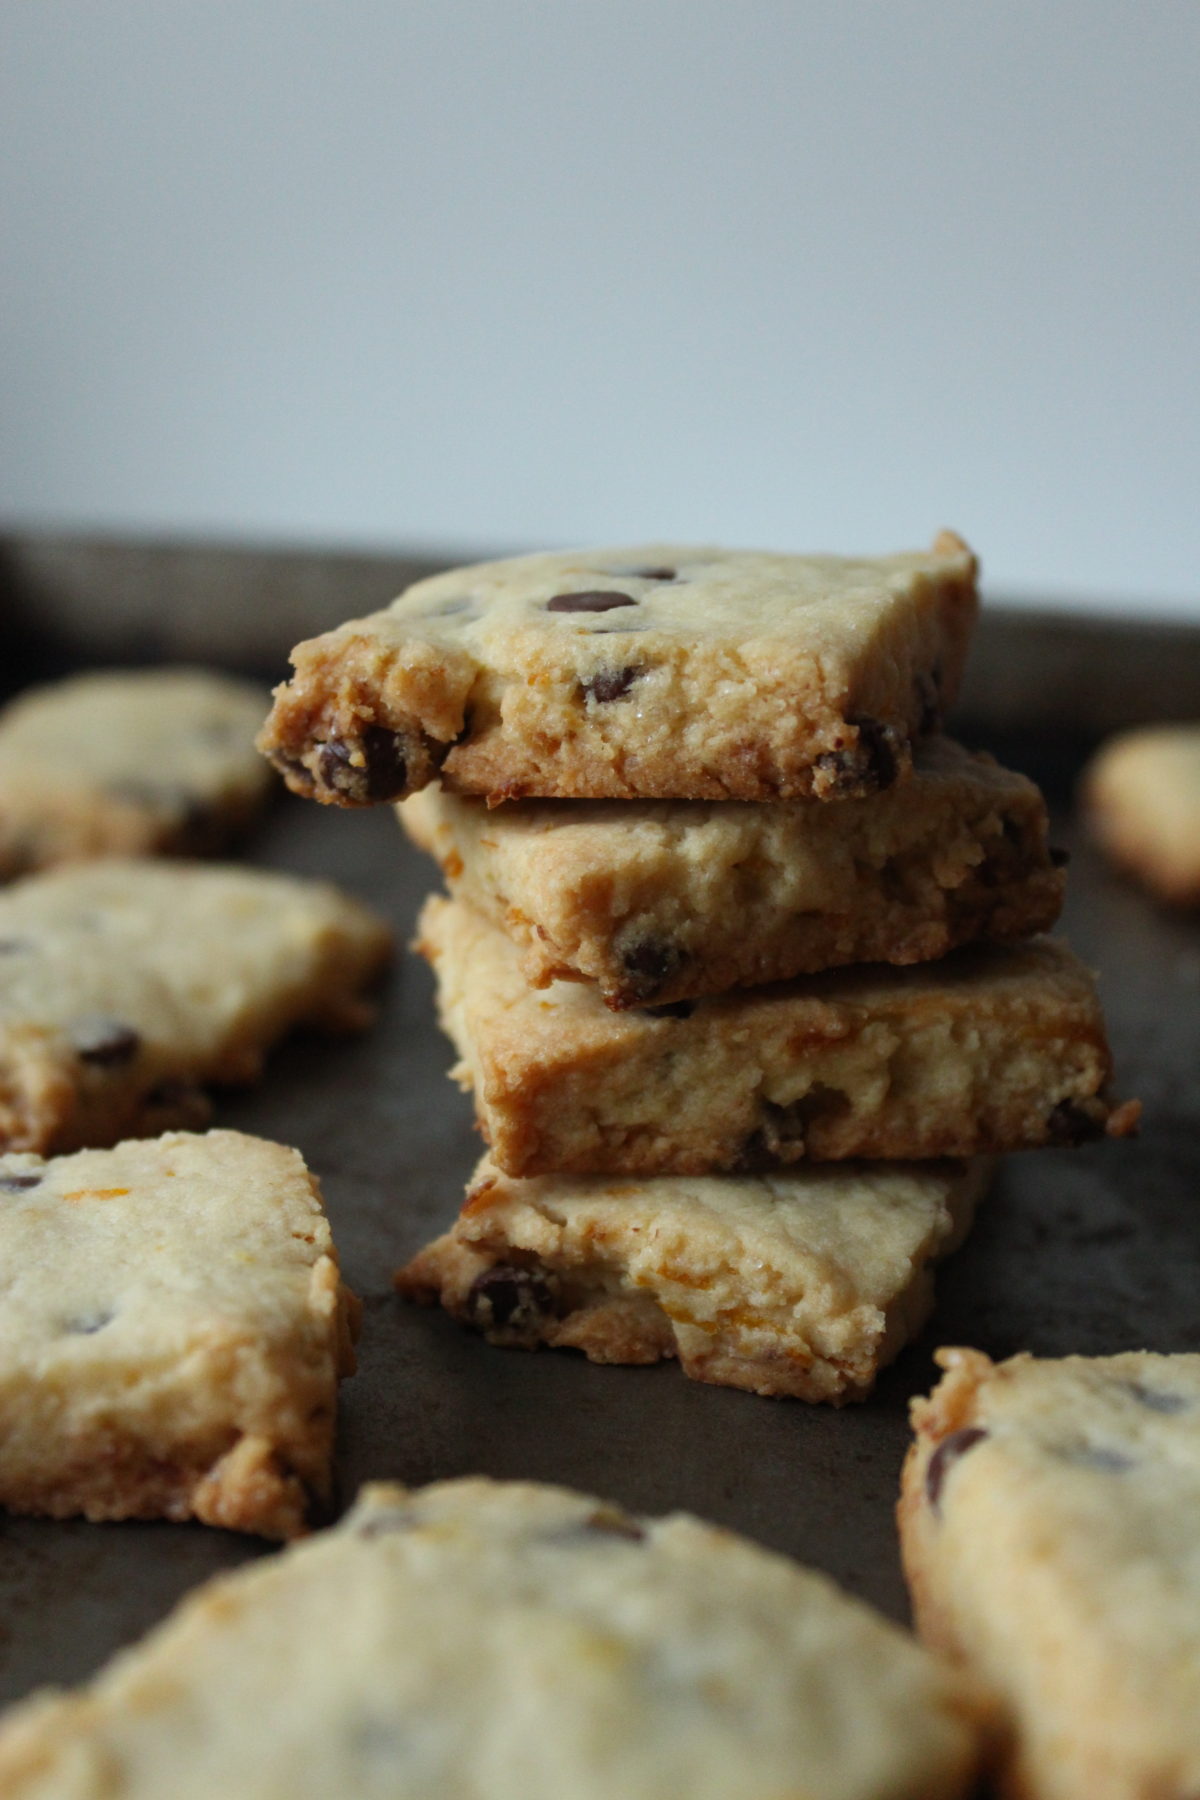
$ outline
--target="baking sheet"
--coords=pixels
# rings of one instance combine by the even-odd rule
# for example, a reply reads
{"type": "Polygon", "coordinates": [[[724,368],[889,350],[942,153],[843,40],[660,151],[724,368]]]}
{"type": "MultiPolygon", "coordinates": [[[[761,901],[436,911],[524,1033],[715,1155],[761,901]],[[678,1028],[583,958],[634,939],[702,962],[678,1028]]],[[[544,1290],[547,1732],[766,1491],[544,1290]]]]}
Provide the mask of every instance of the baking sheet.
{"type": "MultiPolygon", "coordinates": [[[[337,1475],[343,1504],[366,1478],[391,1477],[414,1483],[470,1472],[563,1481],[651,1513],[682,1506],[818,1566],[898,1619],[908,1616],[892,1522],[898,1472],[907,1441],[906,1401],[933,1381],[933,1346],[965,1341],[1001,1357],[1023,1347],[1044,1354],[1200,1347],[1200,922],[1165,914],[1101,864],[1069,815],[1070,786],[1090,739],[1061,731],[1069,689],[1034,723],[1018,683],[1009,733],[991,702],[958,730],[1041,780],[1056,807],[1056,839],[1073,851],[1064,932],[1100,975],[1122,1096],[1140,1095],[1146,1107],[1140,1140],[1007,1158],[967,1246],[941,1270],[934,1320],[863,1404],[838,1411],[690,1384],[671,1363],[648,1369],[595,1368],[573,1353],[495,1350],[441,1314],[401,1303],[391,1291],[391,1271],[452,1218],[479,1151],[470,1104],[445,1078],[452,1054],[434,1025],[431,974],[414,955],[400,955],[375,1030],[357,1039],[298,1036],[276,1054],[260,1087],[220,1098],[216,1122],[297,1144],[321,1177],[345,1273],[366,1304],[358,1375],[343,1386],[337,1475]]],[[[45,1682],[75,1683],[147,1628],[198,1581],[272,1549],[200,1526],[33,1521],[0,1516],[0,1705],[45,1682]]],[[[247,851],[252,862],[338,880],[389,915],[404,945],[435,869],[403,840],[387,809],[345,814],[285,797],[247,851]]],[[[1091,688],[1112,686],[1113,637],[1085,633],[1075,656],[1106,661],[1091,688]]],[[[12,688],[35,667],[9,655],[3,673],[12,688]]],[[[58,636],[35,665],[42,674],[64,658],[58,636]]],[[[1179,643],[1163,652],[1170,663],[1178,697],[1179,643]]],[[[979,691],[1002,692],[996,671],[979,691]]],[[[1031,642],[1046,623],[1030,619],[1031,642]]]]}

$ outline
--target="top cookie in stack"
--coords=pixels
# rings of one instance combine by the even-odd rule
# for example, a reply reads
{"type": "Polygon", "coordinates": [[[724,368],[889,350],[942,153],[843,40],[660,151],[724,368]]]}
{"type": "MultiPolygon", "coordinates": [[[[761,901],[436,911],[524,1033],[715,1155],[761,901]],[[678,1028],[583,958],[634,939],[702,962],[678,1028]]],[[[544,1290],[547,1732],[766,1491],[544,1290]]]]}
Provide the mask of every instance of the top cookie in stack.
{"type": "Polygon", "coordinates": [[[935,734],[958,688],[977,609],[974,556],[957,537],[942,533],[930,551],[877,559],[813,558],[666,547],[518,558],[423,581],[385,611],[302,646],[261,741],[296,790],[349,806],[409,795],[399,814],[410,835],[439,859],[455,898],[426,906],[420,944],[438,971],[440,1010],[490,1147],[458,1224],[400,1277],[406,1292],[439,1299],[499,1341],[573,1343],[601,1361],[677,1355],[702,1378],[824,1399],[862,1392],[927,1309],[925,1265],[965,1232],[979,1179],[919,1162],[1075,1139],[1129,1124],[1108,1102],[1109,1051],[1090,978],[1062,945],[1012,943],[1054,923],[1064,882],[1047,847],[1045,806],[1033,785],[935,734]],[[891,1159],[864,1170],[774,1173],[791,1163],[891,1159]]]}
{"type": "Polygon", "coordinates": [[[907,774],[915,741],[930,732],[956,695],[977,610],[974,557],[960,539],[943,532],[930,551],[876,559],[789,556],[660,545],[617,551],[536,555],[456,570],[416,584],[385,610],[302,644],[293,653],[295,677],[280,690],[260,744],[296,791],[341,806],[400,799],[440,775],[445,787],[498,802],[522,797],[776,800],[862,798],[907,774]]]}

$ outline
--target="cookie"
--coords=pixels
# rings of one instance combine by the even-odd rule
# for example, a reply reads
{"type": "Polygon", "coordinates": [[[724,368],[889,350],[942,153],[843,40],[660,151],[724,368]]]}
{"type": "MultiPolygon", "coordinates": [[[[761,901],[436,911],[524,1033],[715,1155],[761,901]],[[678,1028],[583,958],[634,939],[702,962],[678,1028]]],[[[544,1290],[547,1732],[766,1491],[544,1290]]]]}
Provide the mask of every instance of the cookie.
{"type": "Polygon", "coordinates": [[[962,1243],[987,1177],[988,1163],[826,1165],[756,1177],[664,1177],[635,1184],[605,1176],[508,1179],[486,1157],[475,1173],[464,1209],[450,1232],[426,1248],[395,1279],[407,1298],[439,1303],[498,1345],[576,1347],[596,1363],[647,1363],[674,1356],[691,1379],[768,1395],[838,1403],[865,1397],[879,1371],[923,1325],[933,1303],[932,1264],[962,1243]]]}
{"type": "Polygon", "coordinates": [[[162,1625],[77,1693],[44,1692],[10,1712],[0,1728],[0,1787],[8,1800],[149,1800],[172,1799],[310,1800],[617,1800],[947,1800],[966,1794],[977,1762],[979,1704],[970,1687],[901,1632],[819,1575],[683,1513],[652,1521],[557,1487],[467,1479],[415,1491],[373,1484],[339,1527],[213,1582],[186,1599],[162,1625]]]}
{"type": "Polygon", "coordinates": [[[438,860],[453,892],[511,934],[519,948],[522,974],[535,987],[559,978],[593,981],[611,1008],[670,1002],[862,962],[912,963],[938,958],[962,942],[1022,938],[1051,927],[1060,912],[1065,877],[1047,849],[1045,804],[1032,782],[939,736],[919,748],[911,780],[876,796],[832,806],[806,801],[753,805],[737,802],[518,802],[489,811],[482,801],[430,786],[397,808],[409,837],[438,860]]]}
{"type": "Polygon", "coordinates": [[[919,1628],[926,1640],[965,1663],[996,1696],[1009,1730],[1010,1753],[1002,1790],[1029,1800],[1184,1800],[1200,1788],[1200,1356],[1139,1353],[1042,1361],[1023,1354],[997,1366],[976,1350],[939,1351],[945,1376],[930,1398],[913,1403],[916,1439],[905,1466],[900,1514],[903,1551],[919,1628]]]}
{"type": "Polygon", "coordinates": [[[316,1181],[296,1151],[233,1131],[173,1135],[51,1159],[19,1154],[0,1157],[0,1416],[0,1504],[15,1512],[101,1520],[164,1517],[287,1538],[303,1528],[310,1499],[328,1499],[338,1377],[351,1373],[359,1304],[339,1280],[338,1263],[316,1181]]]}
{"type": "Polygon", "coordinates": [[[257,870],[160,862],[112,860],[64,868],[29,878],[0,893],[0,1149],[52,1153],[201,1122],[208,1116],[200,1084],[252,1081],[269,1046],[300,1022],[348,1028],[367,1024],[371,1015],[361,992],[389,956],[390,932],[375,915],[333,886],[257,870]]]}
{"type": "Polygon", "coordinates": [[[61,863],[100,857],[170,852],[209,853],[220,848],[252,821],[265,802],[272,780],[253,743],[268,697],[256,684],[197,669],[166,668],[86,674],[28,691],[7,706],[0,717],[0,879],[61,863]]]}
{"type": "Polygon", "coordinates": [[[975,559],[958,537],[942,532],[930,551],[873,559],[787,556],[668,545],[523,557],[445,573],[413,586],[387,609],[296,647],[293,679],[280,688],[260,743],[294,790],[329,803],[360,805],[404,797],[440,774],[447,787],[500,800],[530,795],[567,798],[838,799],[876,792],[907,772],[913,740],[932,730],[956,694],[977,609],[975,559]]]}
{"type": "Polygon", "coordinates": [[[1083,777],[1082,794],[1092,832],[1111,857],[1164,901],[1181,906],[1200,906],[1200,724],[1152,726],[1122,734],[1110,740],[1093,759],[1083,777]]]}
{"type": "Polygon", "coordinates": [[[1065,945],[1053,940],[959,951],[934,965],[843,970],[725,996],[615,1014],[581,983],[560,982],[540,991],[526,985],[510,938],[461,902],[434,898],[423,909],[418,947],[436,967],[440,1018],[462,1059],[454,1075],[474,1093],[479,1124],[500,1168],[509,1175],[572,1173],[690,1174],[755,1168],[801,1159],[963,1157],[1129,1132],[1137,1121],[1136,1104],[1114,1109],[1107,1095],[1111,1060],[1092,978],[1065,945]]]}

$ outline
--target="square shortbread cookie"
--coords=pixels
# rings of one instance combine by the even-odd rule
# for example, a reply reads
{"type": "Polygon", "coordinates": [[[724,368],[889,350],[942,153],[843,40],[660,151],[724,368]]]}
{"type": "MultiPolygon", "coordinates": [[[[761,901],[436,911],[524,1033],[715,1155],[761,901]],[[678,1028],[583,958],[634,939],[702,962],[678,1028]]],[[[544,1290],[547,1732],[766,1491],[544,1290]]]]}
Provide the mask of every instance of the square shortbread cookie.
{"type": "Polygon", "coordinates": [[[0,1156],[0,1504],[16,1512],[107,1519],[166,1517],[285,1537],[302,1530],[310,1500],[329,1498],[337,1381],[351,1371],[359,1304],[343,1285],[318,1185],[296,1151],[233,1131],[172,1135],[46,1160],[30,1155],[0,1156]]]}
{"type": "Polygon", "coordinates": [[[932,730],[955,697],[977,611],[975,558],[960,539],[943,532],[930,550],[879,558],[803,557],[668,545],[537,555],[456,570],[416,584],[385,610],[302,644],[293,651],[294,675],[280,690],[259,743],[296,791],[331,803],[359,805],[400,798],[440,775],[446,786],[498,800],[523,796],[766,800],[809,796],[832,800],[877,791],[907,771],[913,741],[932,730]]]}
{"type": "Polygon", "coordinates": [[[0,1722],[0,1790],[11,1800],[180,1800],[334,1800],[802,1800],[954,1800],[968,1791],[978,1759],[979,1703],[966,1682],[825,1577],[681,1513],[654,1521],[558,1488],[470,1479],[415,1491],[372,1485],[339,1527],[201,1588],[148,1637],[75,1694],[42,1693],[0,1722]]]}
{"type": "Polygon", "coordinates": [[[600,1363],[648,1363],[673,1355],[690,1378],[759,1393],[838,1403],[866,1396],[878,1372],[921,1327],[933,1303],[932,1264],[962,1243],[988,1175],[987,1163],[821,1165],[754,1178],[666,1177],[635,1183],[606,1176],[511,1179],[485,1159],[475,1173],[466,1204],[451,1231],[421,1252],[396,1279],[407,1297],[436,1302],[499,1345],[573,1347],[600,1363]]]}
{"type": "Polygon", "coordinates": [[[529,988],[509,937],[460,902],[432,898],[421,915],[419,947],[436,967],[441,1022],[461,1055],[456,1077],[474,1091],[478,1119],[498,1165],[508,1174],[590,1173],[689,1174],[751,1169],[801,1159],[964,1157],[1128,1132],[1137,1121],[1136,1103],[1114,1110],[1107,1096],[1111,1057],[1091,976],[1064,945],[1052,940],[960,952],[929,966],[845,970],[670,1007],[614,1013],[579,982],[529,988]]]}
{"type": "Polygon", "coordinates": [[[333,886],[258,870],[149,861],[102,861],[33,876],[0,893],[0,1150],[60,1151],[204,1121],[208,1110],[199,1084],[246,1081],[258,1075],[265,1050],[301,1021],[344,1028],[369,1022],[361,992],[390,955],[390,933],[379,917],[333,886]]]}
{"type": "Polygon", "coordinates": [[[913,1402],[916,1439],[905,1466],[899,1516],[904,1554],[920,1633],[969,1668],[1000,1703],[1009,1751],[1001,1791],[1039,1800],[1179,1800],[1200,1792],[1200,1356],[1141,1353],[1042,1361],[1022,1354],[996,1366],[979,1351],[954,1349],[938,1353],[946,1375],[929,1399],[913,1402]]]}
{"type": "Polygon", "coordinates": [[[252,821],[263,805],[272,782],[253,746],[267,696],[253,683],[198,669],[167,668],[90,673],[24,692],[0,713],[0,877],[93,857],[157,852],[208,853],[218,849],[252,821]]]}
{"type": "Polygon", "coordinates": [[[560,978],[593,981],[612,1008],[671,1002],[861,962],[909,963],[930,960],[972,939],[1008,940],[1048,929],[1059,915],[1065,878],[1047,846],[1045,804],[1032,782],[939,736],[919,748],[911,780],[875,796],[831,806],[808,801],[774,803],[524,801],[489,810],[482,801],[430,786],[403,803],[397,813],[410,838],[438,859],[452,891],[508,931],[520,949],[522,973],[536,987],[560,978]]]}

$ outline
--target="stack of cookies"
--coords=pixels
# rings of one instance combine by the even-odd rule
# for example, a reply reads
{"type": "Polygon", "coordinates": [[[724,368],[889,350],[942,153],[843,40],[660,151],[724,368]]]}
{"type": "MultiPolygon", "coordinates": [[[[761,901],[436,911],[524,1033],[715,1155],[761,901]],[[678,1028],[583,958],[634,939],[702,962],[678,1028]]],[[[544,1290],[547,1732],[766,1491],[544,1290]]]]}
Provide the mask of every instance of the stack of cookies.
{"type": "Polygon", "coordinates": [[[764,1392],[838,1401],[860,1395],[922,1321],[931,1301],[929,1266],[965,1235],[990,1153],[1130,1130],[1135,1109],[1109,1105],[1110,1056],[1091,979],[1064,945],[1036,938],[1058,915],[1064,879],[1047,847],[1045,806],[1033,784],[936,734],[959,685],[977,608],[974,559],[961,540],[943,533],[929,551],[876,559],[811,558],[665,547],[529,557],[452,572],[417,585],[384,612],[301,646],[261,741],[296,790],[348,805],[406,797],[401,822],[440,862],[454,897],[427,903],[420,943],[438,973],[440,1011],[489,1146],[457,1223],[397,1278],[403,1292],[442,1303],[498,1343],[572,1345],[598,1361],[643,1362],[676,1355],[690,1376],[764,1392]]]}

